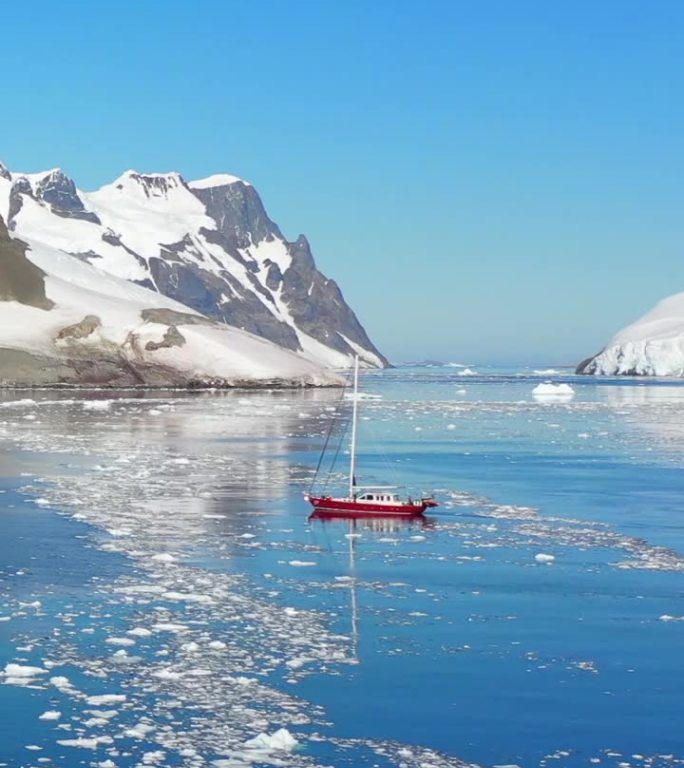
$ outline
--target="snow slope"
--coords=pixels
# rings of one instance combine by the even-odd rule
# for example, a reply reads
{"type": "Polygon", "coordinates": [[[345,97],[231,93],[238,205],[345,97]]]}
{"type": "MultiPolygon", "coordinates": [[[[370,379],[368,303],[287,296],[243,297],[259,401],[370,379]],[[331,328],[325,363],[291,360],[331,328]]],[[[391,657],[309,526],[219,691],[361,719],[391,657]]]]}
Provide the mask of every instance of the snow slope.
{"type": "Polygon", "coordinates": [[[39,242],[27,240],[26,258],[44,272],[45,295],[55,305],[48,310],[14,301],[0,301],[0,378],[9,383],[79,383],[231,386],[241,384],[329,385],[339,383],[339,377],[322,366],[253,334],[220,324],[194,313],[182,304],[145,288],[109,274],[72,256],[39,242]],[[41,375],[47,370],[48,378],[37,381],[22,379],[22,372],[9,376],[2,366],[10,357],[11,350],[39,360],[41,375]],[[72,331],[87,317],[95,318],[95,327],[80,334],[72,331]],[[51,369],[59,373],[52,381],[49,377],[51,369]]]}
{"type": "Polygon", "coordinates": [[[317,271],[306,238],[288,242],[274,222],[270,220],[253,185],[229,174],[218,174],[189,183],[178,173],[141,173],[131,170],[94,192],[83,192],[59,169],[33,174],[12,173],[0,165],[0,214],[12,232],[22,238],[44,243],[73,255],[114,276],[143,285],[209,317],[253,333],[326,366],[347,367],[357,352],[365,365],[382,367],[387,363],[368,337],[335,283],[317,271]]]}
{"type": "Polygon", "coordinates": [[[641,318],[617,333],[599,354],[581,363],[576,372],[597,375],[639,375],[684,377],[684,293],[678,293],[663,300],[641,318]]]}

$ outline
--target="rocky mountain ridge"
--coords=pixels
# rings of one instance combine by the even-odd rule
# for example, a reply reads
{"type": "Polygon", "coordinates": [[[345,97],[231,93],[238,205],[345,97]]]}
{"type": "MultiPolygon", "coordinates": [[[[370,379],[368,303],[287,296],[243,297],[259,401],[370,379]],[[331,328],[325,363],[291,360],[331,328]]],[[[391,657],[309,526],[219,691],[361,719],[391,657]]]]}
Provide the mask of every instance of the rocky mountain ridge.
{"type": "Polygon", "coordinates": [[[174,300],[207,317],[260,336],[319,364],[345,368],[357,353],[365,365],[381,367],[387,364],[346,302],[337,284],[317,270],[309,243],[303,235],[289,242],[267,213],[255,188],[244,180],[223,173],[189,183],[178,173],[141,173],[131,170],[95,192],[84,192],[60,169],[33,174],[17,174],[0,165],[0,215],[13,235],[38,241],[70,254],[114,276],[128,280],[174,300]]]}

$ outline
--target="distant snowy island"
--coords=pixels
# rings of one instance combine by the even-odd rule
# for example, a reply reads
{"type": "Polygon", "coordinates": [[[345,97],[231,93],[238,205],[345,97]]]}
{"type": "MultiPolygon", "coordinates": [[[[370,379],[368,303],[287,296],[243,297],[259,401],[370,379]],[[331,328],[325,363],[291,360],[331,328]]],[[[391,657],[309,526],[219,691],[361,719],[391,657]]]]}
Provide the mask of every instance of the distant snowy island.
{"type": "Polygon", "coordinates": [[[464,368],[468,367],[464,364],[453,362],[446,362],[429,359],[414,361],[408,361],[401,363],[399,367],[440,368],[464,368]]]}
{"type": "Polygon", "coordinates": [[[335,282],[317,271],[307,240],[287,241],[267,214],[252,184],[224,173],[189,183],[177,172],[144,174],[132,170],[95,192],[84,193],[59,169],[33,174],[13,173],[0,163],[0,385],[191,386],[313,386],[338,384],[340,379],[333,369],[348,367],[356,354],[366,367],[385,367],[388,363],[369,338],[335,282]]]}
{"type": "Polygon", "coordinates": [[[617,333],[601,352],[581,362],[576,369],[577,374],[598,375],[624,375],[645,376],[684,377],[684,293],[678,293],[663,300],[638,320],[617,333]]]}

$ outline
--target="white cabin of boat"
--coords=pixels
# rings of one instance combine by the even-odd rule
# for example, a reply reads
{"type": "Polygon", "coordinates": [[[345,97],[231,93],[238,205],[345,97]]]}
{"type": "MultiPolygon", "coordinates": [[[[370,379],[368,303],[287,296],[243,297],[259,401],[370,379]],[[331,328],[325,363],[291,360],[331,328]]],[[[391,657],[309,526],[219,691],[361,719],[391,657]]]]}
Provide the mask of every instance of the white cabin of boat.
{"type": "Polygon", "coordinates": [[[357,502],[370,502],[378,504],[392,504],[394,505],[403,503],[399,495],[396,491],[396,486],[381,486],[377,487],[365,487],[367,488],[354,487],[353,500],[357,502]]]}

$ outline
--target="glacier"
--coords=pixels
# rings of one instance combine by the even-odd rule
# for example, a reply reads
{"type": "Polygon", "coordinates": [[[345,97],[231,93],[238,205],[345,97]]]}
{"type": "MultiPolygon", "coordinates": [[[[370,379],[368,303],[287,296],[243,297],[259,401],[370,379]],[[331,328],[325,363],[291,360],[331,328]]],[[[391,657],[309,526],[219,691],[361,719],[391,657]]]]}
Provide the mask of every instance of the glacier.
{"type": "Polygon", "coordinates": [[[601,352],[581,362],[575,371],[580,374],[601,375],[635,375],[673,377],[684,377],[684,293],[678,293],[664,299],[639,319],[617,333],[601,352]]]}

